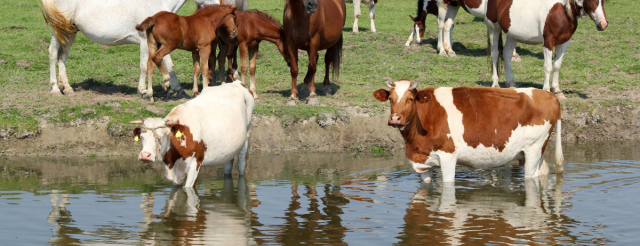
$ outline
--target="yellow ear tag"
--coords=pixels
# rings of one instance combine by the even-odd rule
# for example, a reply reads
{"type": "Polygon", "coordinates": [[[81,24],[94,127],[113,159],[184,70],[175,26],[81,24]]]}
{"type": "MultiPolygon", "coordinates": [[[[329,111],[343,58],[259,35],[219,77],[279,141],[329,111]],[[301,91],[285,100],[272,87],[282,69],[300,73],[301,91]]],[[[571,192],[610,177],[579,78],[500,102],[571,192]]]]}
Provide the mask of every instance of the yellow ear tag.
{"type": "Polygon", "coordinates": [[[139,141],[141,139],[137,136],[135,136],[134,140],[137,141],[139,141]]]}
{"type": "Polygon", "coordinates": [[[175,135],[176,138],[182,137],[184,135],[178,130],[175,135]]]}

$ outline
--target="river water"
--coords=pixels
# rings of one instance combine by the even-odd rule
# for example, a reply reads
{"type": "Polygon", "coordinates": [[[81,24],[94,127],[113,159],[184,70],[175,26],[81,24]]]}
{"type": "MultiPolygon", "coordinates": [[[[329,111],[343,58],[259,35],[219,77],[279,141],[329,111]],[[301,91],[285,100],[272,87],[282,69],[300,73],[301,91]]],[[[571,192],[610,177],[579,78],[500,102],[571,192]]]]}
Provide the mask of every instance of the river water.
{"type": "Polygon", "coordinates": [[[516,163],[494,170],[473,170],[459,166],[454,185],[441,184],[438,171],[433,183],[426,184],[410,169],[401,153],[376,157],[366,153],[316,154],[309,153],[255,154],[250,157],[251,173],[247,178],[223,178],[221,167],[203,167],[197,189],[175,189],[164,179],[159,166],[140,163],[131,157],[115,159],[90,158],[72,159],[22,158],[1,157],[0,162],[0,237],[3,245],[143,244],[148,245],[290,245],[313,244],[346,245],[501,245],[505,244],[548,245],[566,244],[571,245],[634,245],[638,239],[640,202],[640,144],[629,142],[565,144],[565,174],[556,176],[554,166],[549,176],[528,180],[523,179],[523,170],[516,163]]]}

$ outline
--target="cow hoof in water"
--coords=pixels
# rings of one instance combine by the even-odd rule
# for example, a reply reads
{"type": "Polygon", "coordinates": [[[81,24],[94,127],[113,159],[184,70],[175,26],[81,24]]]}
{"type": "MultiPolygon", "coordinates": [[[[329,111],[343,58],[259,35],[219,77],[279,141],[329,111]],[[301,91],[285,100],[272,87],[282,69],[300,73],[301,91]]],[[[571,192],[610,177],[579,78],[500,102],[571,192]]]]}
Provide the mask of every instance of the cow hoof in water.
{"type": "Polygon", "coordinates": [[[319,101],[317,97],[309,97],[307,100],[307,105],[312,106],[320,106],[319,101]]]}
{"type": "Polygon", "coordinates": [[[557,92],[554,93],[558,100],[561,101],[567,100],[567,99],[563,92],[561,91],[557,92]]]}

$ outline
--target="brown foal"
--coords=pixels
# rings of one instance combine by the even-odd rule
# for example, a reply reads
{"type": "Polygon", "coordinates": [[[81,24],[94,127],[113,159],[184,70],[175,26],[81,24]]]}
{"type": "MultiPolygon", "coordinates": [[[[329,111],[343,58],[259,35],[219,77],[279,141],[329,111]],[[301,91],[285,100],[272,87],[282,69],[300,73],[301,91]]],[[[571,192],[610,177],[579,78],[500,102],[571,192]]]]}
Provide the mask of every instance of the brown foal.
{"type": "Polygon", "coordinates": [[[140,24],[135,27],[139,31],[146,31],[149,49],[148,72],[148,88],[147,95],[153,104],[152,78],[154,70],[156,64],[163,75],[164,82],[163,86],[169,82],[169,75],[167,71],[163,66],[161,62],[163,57],[176,49],[180,49],[191,51],[193,60],[194,67],[193,71],[194,83],[193,91],[195,96],[199,93],[197,83],[200,72],[200,63],[202,63],[203,77],[203,87],[209,86],[209,67],[208,62],[212,43],[216,38],[216,30],[220,27],[224,27],[225,30],[233,36],[237,35],[237,30],[234,19],[237,7],[233,7],[226,5],[211,5],[197,10],[190,16],[180,16],[176,14],[164,11],[158,13],[146,19],[140,24]]]}
{"type": "MultiPolygon", "coordinates": [[[[229,49],[231,45],[238,46],[240,50],[241,70],[241,79],[243,84],[245,84],[245,76],[247,72],[247,52],[249,53],[250,61],[249,67],[250,71],[250,89],[256,99],[257,97],[255,82],[256,58],[259,49],[259,45],[262,40],[266,40],[275,44],[281,53],[283,52],[282,30],[280,23],[271,16],[266,13],[256,10],[248,11],[236,11],[236,24],[238,28],[238,36],[234,38],[226,29],[218,29],[218,35],[221,40],[221,50],[224,51],[229,49]]],[[[222,51],[218,57],[219,66],[219,74],[220,78],[224,78],[224,68],[226,55],[222,51]]],[[[213,64],[211,70],[215,65],[214,57],[210,56],[210,64],[213,64]]],[[[231,67],[231,60],[228,65],[231,67]]],[[[226,80],[222,79],[223,83],[226,80]]]]}

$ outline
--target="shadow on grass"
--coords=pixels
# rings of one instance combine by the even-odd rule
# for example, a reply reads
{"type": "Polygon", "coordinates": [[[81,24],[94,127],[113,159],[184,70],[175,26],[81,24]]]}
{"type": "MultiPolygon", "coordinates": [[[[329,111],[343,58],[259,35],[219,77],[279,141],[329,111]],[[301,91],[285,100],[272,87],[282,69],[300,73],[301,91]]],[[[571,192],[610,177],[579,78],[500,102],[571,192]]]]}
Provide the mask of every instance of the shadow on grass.
{"type": "MultiPolygon", "coordinates": [[[[468,48],[463,44],[459,42],[454,42],[452,46],[453,46],[452,49],[457,53],[455,54],[464,56],[473,57],[482,57],[486,56],[487,52],[486,48],[482,48],[470,49],[468,48]]],[[[437,42],[438,42],[437,38],[431,38],[427,39],[423,39],[421,43],[421,45],[430,45],[433,49],[437,50],[437,42]]]]}
{"type": "MultiPolygon", "coordinates": [[[[519,88],[533,88],[540,89],[544,88],[542,83],[530,82],[518,82],[516,81],[515,83],[518,89],[519,88]]],[[[490,87],[494,83],[490,81],[476,81],[475,83],[478,85],[486,87],[490,87]]],[[[509,88],[505,81],[500,81],[499,84],[502,88],[509,88]]],[[[499,78],[504,79],[504,75],[499,78]]]]}
{"type": "MultiPolygon", "coordinates": [[[[309,92],[308,88],[305,88],[304,83],[299,83],[296,87],[298,91],[298,98],[300,101],[304,101],[309,96],[309,92]]],[[[285,89],[287,90],[267,90],[266,93],[275,94],[279,94],[283,97],[289,98],[291,91],[290,89],[285,89]]],[[[324,88],[322,83],[315,83],[316,88],[316,92],[318,96],[326,96],[326,95],[323,90],[323,88],[324,88]]],[[[335,83],[331,83],[330,86],[332,93],[335,94],[339,91],[341,86],[335,83]]]]}
{"type": "MultiPolygon", "coordinates": [[[[353,28],[351,27],[343,27],[343,32],[346,32],[353,33],[353,28]]],[[[369,32],[372,31],[368,28],[363,28],[359,27],[358,30],[360,32],[369,32]]]]}
{"type": "MultiPolygon", "coordinates": [[[[97,80],[93,78],[87,78],[81,82],[77,83],[71,85],[74,90],[77,90],[77,88],[81,88],[82,90],[91,91],[101,94],[110,95],[118,94],[133,95],[137,95],[137,86],[131,86],[119,84],[114,84],[113,81],[107,81],[97,80]]],[[[167,92],[163,89],[160,83],[154,83],[153,89],[154,93],[154,96],[161,96],[166,95],[167,92]]],[[[186,87],[189,92],[193,87],[193,82],[181,82],[180,85],[184,90],[186,87]]],[[[200,92],[202,89],[202,84],[203,83],[199,82],[200,92]]]]}

